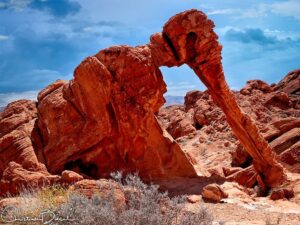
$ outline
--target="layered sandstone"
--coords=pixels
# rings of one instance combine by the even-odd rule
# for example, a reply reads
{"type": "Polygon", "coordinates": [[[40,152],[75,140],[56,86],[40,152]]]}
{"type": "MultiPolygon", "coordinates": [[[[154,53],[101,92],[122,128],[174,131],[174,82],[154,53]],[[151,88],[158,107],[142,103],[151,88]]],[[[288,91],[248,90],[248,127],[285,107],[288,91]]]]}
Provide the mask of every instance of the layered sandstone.
{"type": "MultiPolygon", "coordinates": [[[[236,181],[245,186],[250,187],[257,185],[256,172],[252,165],[252,158],[245,150],[230,128],[225,116],[221,109],[216,105],[208,91],[190,91],[185,97],[185,101],[184,105],[169,106],[160,110],[158,117],[165,128],[173,135],[176,133],[176,139],[182,148],[194,158],[196,165],[201,165],[209,171],[216,173],[232,181],[236,181]],[[179,126],[174,129],[173,123],[190,117],[188,126],[190,132],[186,133],[187,129],[179,126]],[[191,125],[195,130],[190,129],[191,125]],[[177,135],[184,132],[184,135],[177,135]]],[[[296,173],[300,173],[300,157],[299,152],[300,141],[299,136],[300,120],[300,108],[299,106],[300,94],[294,91],[300,88],[300,75],[297,70],[289,73],[277,84],[270,85],[260,80],[254,80],[247,82],[246,86],[239,91],[233,91],[234,95],[237,100],[238,104],[244,112],[251,116],[263,137],[269,144],[280,162],[289,170],[296,173]],[[277,96],[286,96],[283,98],[277,98],[277,96]],[[293,87],[293,92],[289,87],[293,87]]]]}
{"type": "Polygon", "coordinates": [[[153,61],[150,49],[146,46],[133,48],[128,46],[116,46],[101,51],[93,57],[88,57],[76,68],[73,80],[65,84],[49,86],[48,95],[43,92],[39,95],[38,110],[38,124],[42,134],[44,147],[43,152],[47,167],[51,173],[58,173],[64,169],[75,170],[92,178],[107,177],[112,172],[118,170],[126,172],[133,172],[138,171],[143,178],[155,179],[171,177],[190,177],[197,176],[194,169],[188,158],[173,139],[159,125],[154,115],[164,103],[163,94],[166,90],[166,86],[158,69],[153,61]]]}
{"type": "MultiPolygon", "coordinates": [[[[206,86],[212,99],[224,113],[223,121],[227,121],[235,135],[253,160],[253,164],[257,173],[255,179],[262,186],[274,187],[283,181],[284,177],[283,169],[276,159],[270,146],[260,133],[250,116],[241,110],[234,95],[229,89],[224,77],[221,61],[221,46],[213,30],[214,24],[201,11],[190,10],[173,16],[165,25],[162,32],[154,34],[147,45],[134,47],[126,46],[115,46],[102,50],[95,55],[87,58],[74,70],[74,78],[70,82],[58,80],[41,91],[38,96],[38,102],[18,101],[8,106],[0,116],[0,147],[1,161],[0,166],[1,182],[9,185],[9,181],[20,180],[21,186],[27,175],[29,180],[50,182],[63,182],[62,176],[54,177],[50,174],[60,174],[65,170],[71,170],[78,173],[77,178],[93,178],[108,177],[111,172],[118,170],[126,173],[138,171],[141,177],[146,180],[175,179],[179,177],[194,178],[198,175],[194,159],[184,151],[168,132],[157,121],[156,115],[164,103],[163,95],[167,90],[159,67],[164,66],[172,67],[186,64],[191,67],[206,86]]],[[[175,138],[195,132],[208,124],[209,119],[198,111],[194,116],[172,123],[173,128],[179,126],[176,131],[171,127],[169,131],[175,138]]],[[[282,107],[290,107],[286,94],[278,94],[270,97],[265,105],[270,107],[279,102],[282,107]]],[[[288,86],[284,84],[295,79],[293,74],[287,81],[278,86],[278,90],[288,89],[293,94],[298,93],[294,83],[288,86]]],[[[250,83],[244,94],[257,87],[262,87],[267,93],[272,90],[259,82],[250,83]]],[[[223,172],[213,167],[209,173],[221,176],[223,172]]],[[[204,102],[202,110],[208,110],[209,104],[204,102]]],[[[199,96],[208,95],[207,92],[194,95],[199,96]]],[[[192,96],[190,102],[195,102],[192,96]]],[[[181,108],[176,111],[181,114],[181,108]]],[[[208,134],[213,130],[207,129],[208,134]]]]}

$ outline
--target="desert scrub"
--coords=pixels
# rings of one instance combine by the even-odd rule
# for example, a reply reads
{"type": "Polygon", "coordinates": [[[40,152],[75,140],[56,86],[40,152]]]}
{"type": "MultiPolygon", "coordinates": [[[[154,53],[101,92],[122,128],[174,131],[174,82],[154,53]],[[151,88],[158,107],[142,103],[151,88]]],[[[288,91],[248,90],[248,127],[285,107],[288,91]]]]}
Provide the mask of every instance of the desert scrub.
{"type": "Polygon", "coordinates": [[[13,206],[9,206],[1,210],[0,224],[4,223],[5,224],[42,224],[37,221],[25,222],[13,222],[13,220],[17,218],[21,220],[26,220],[26,218],[31,219],[35,219],[41,218],[42,215],[46,215],[45,212],[55,213],[61,204],[67,201],[68,192],[66,188],[58,185],[54,185],[52,186],[44,187],[37,189],[38,188],[23,187],[21,192],[18,196],[12,197],[14,196],[6,196],[12,198],[18,201],[17,205],[13,204],[13,206]],[[6,221],[11,221],[9,223],[6,221]]]}
{"type": "Polygon", "coordinates": [[[70,194],[68,201],[60,207],[58,211],[62,217],[68,216],[77,220],[72,222],[72,224],[76,224],[91,225],[95,224],[100,225],[183,225],[207,225],[212,224],[213,219],[210,213],[199,205],[194,212],[186,211],[184,208],[186,201],[186,197],[184,196],[170,198],[166,192],[160,192],[157,185],[148,185],[142,182],[140,178],[136,175],[129,175],[123,179],[120,173],[116,173],[112,176],[119,184],[125,195],[126,201],[126,205],[120,209],[115,208],[115,201],[113,197],[113,189],[111,189],[111,195],[107,195],[100,197],[99,195],[95,195],[90,199],[75,193],[70,194]]]}
{"type": "Polygon", "coordinates": [[[80,192],[67,192],[63,189],[57,188],[46,188],[37,192],[26,194],[37,202],[33,204],[33,208],[18,207],[21,215],[33,216],[33,214],[28,214],[28,210],[33,210],[35,216],[43,210],[49,209],[63,221],[57,221],[47,224],[102,225],[208,225],[212,224],[213,219],[209,211],[200,205],[195,205],[193,212],[185,209],[186,202],[186,196],[182,196],[170,198],[166,192],[160,192],[157,185],[148,185],[142,182],[140,178],[136,175],[129,175],[123,178],[119,172],[112,175],[114,181],[109,182],[117,181],[125,196],[126,203],[120,207],[116,207],[116,200],[114,197],[114,189],[112,183],[108,194],[101,195],[102,188],[99,181],[99,194],[95,194],[90,198],[80,194],[80,192]],[[54,200],[58,195],[62,196],[65,200],[61,202],[54,200]]]}

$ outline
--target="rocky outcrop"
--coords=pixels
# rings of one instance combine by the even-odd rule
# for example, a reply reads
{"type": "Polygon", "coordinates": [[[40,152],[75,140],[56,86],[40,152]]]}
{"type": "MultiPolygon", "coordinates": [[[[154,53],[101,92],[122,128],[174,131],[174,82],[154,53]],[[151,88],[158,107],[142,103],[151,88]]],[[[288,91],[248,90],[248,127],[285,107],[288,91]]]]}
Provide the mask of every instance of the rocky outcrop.
{"type": "Polygon", "coordinates": [[[38,188],[40,187],[52,185],[60,181],[60,177],[56,175],[52,175],[44,171],[32,171],[24,169],[20,164],[14,162],[10,162],[4,172],[1,179],[0,184],[1,189],[0,190],[0,196],[12,195],[16,195],[23,191],[30,189],[38,188]]]}
{"type": "Polygon", "coordinates": [[[193,118],[191,114],[186,114],[185,111],[184,106],[180,106],[174,105],[173,106],[169,106],[166,108],[162,108],[159,113],[162,126],[163,126],[174,139],[194,133],[196,131],[197,127],[194,123],[194,122],[193,118]],[[172,111],[172,114],[169,114],[170,111],[172,111]]]}
{"type": "Polygon", "coordinates": [[[287,93],[287,94],[300,95],[300,69],[299,69],[292,71],[286,75],[284,79],[279,82],[274,88],[275,91],[279,91],[287,93]]]}
{"type": "Polygon", "coordinates": [[[36,154],[37,149],[40,148],[39,135],[36,129],[34,129],[36,125],[37,111],[35,102],[26,100],[19,100],[21,101],[14,102],[8,105],[5,110],[1,113],[0,122],[0,177],[4,171],[7,167],[9,162],[14,161],[22,165],[25,169],[32,170],[37,170],[46,171],[46,167],[41,163],[40,163],[36,154]]]}
{"type": "Polygon", "coordinates": [[[293,190],[289,189],[280,189],[276,190],[273,190],[271,194],[270,195],[270,199],[274,200],[285,199],[289,199],[294,197],[294,193],[293,190]]]}
{"type": "Polygon", "coordinates": [[[155,179],[180,176],[185,177],[191,177],[196,176],[193,166],[177,144],[159,125],[154,115],[164,102],[163,95],[166,89],[160,72],[153,61],[150,49],[146,46],[133,48],[128,46],[119,46],[103,50],[94,56],[86,59],[76,68],[73,80],[66,84],[48,86],[49,91],[39,93],[38,112],[39,117],[38,124],[42,135],[44,146],[43,152],[47,167],[51,173],[58,173],[65,169],[74,170],[93,178],[106,177],[112,172],[118,170],[129,172],[139,171],[141,177],[145,179],[155,179]]]}
{"type": "Polygon", "coordinates": [[[53,183],[58,180],[58,177],[49,174],[46,167],[38,158],[38,150],[41,146],[39,135],[36,124],[37,112],[36,103],[28,100],[22,100],[10,103],[0,115],[0,186],[0,196],[9,193],[13,195],[18,193],[20,189],[28,187],[35,187],[53,183]]]}
{"type": "MultiPolygon", "coordinates": [[[[225,80],[221,62],[221,46],[213,29],[215,24],[203,13],[196,10],[189,10],[174,16],[164,26],[162,32],[152,35],[148,44],[135,47],[125,46],[115,46],[102,50],[95,55],[87,58],[75,69],[73,79],[69,82],[58,80],[41,91],[38,96],[38,103],[17,101],[6,108],[0,119],[1,129],[0,152],[2,160],[0,170],[1,174],[11,167],[36,173],[39,178],[43,176],[47,178],[53,174],[60,174],[65,170],[71,170],[86,178],[108,177],[112,171],[120,170],[126,173],[138,171],[143,180],[156,180],[182,177],[195,178],[197,174],[193,157],[185,152],[166,130],[157,121],[156,115],[164,103],[163,94],[167,91],[159,67],[164,66],[172,67],[186,64],[191,67],[209,90],[202,93],[194,92],[192,97],[185,97],[188,103],[186,107],[191,109],[190,117],[182,118],[185,113],[183,107],[178,107],[166,128],[176,138],[188,134],[192,139],[203,126],[207,135],[213,133],[213,127],[208,124],[214,120],[227,122],[229,126],[218,126],[219,132],[231,129],[243,147],[253,159],[253,164],[259,181],[269,187],[277,186],[284,178],[283,168],[276,160],[270,146],[260,133],[250,116],[241,110],[234,95],[230,90],[225,80]],[[225,114],[211,112],[211,106],[217,104],[225,114]],[[200,103],[194,114],[191,106],[200,103]],[[201,97],[201,102],[194,102],[193,97],[201,97]]],[[[243,94],[247,95],[259,91],[272,92],[272,88],[262,82],[254,81],[249,83],[243,94]]],[[[279,94],[265,102],[266,107],[277,107],[273,104],[279,99],[287,106],[299,104],[292,100],[287,99],[285,95],[279,94]]],[[[231,143],[225,142],[224,147],[229,148],[231,143]]],[[[72,181],[65,173],[63,179],[72,181]]],[[[15,169],[10,169],[12,175],[15,169]]]]}
{"type": "Polygon", "coordinates": [[[252,157],[254,166],[259,176],[263,179],[267,186],[276,186],[284,180],[283,168],[276,161],[271,148],[261,135],[251,117],[241,111],[233,94],[230,90],[225,80],[221,62],[221,46],[217,40],[217,36],[213,31],[214,24],[203,14],[195,10],[190,10],[172,17],[164,26],[163,33],[169,42],[173,52],[176,62],[171,64],[169,59],[167,63],[163,61],[160,64],[168,66],[177,66],[185,63],[191,67],[200,79],[206,86],[213,99],[225,114],[227,121],[234,133],[245,149],[252,157]]]}
{"type": "MultiPolygon", "coordinates": [[[[258,184],[256,172],[252,166],[252,158],[232,132],[224,114],[221,109],[217,106],[207,91],[190,91],[185,97],[185,102],[181,114],[181,118],[194,118],[188,126],[194,126],[196,132],[191,139],[189,134],[184,136],[176,137],[181,147],[195,159],[195,166],[200,164],[210,171],[223,168],[225,177],[230,180],[248,187],[253,187],[258,184]]],[[[288,81],[295,83],[295,80],[299,80],[300,76],[294,77],[294,79],[287,79],[295,72],[291,72],[280,82],[271,86],[262,81],[255,80],[247,82],[246,86],[239,91],[233,91],[234,95],[243,111],[251,116],[263,137],[270,145],[280,161],[291,171],[298,173],[300,172],[299,143],[300,111],[296,103],[299,102],[300,96],[296,94],[292,94],[285,92],[276,87],[291,86],[288,81]],[[283,99],[277,96],[285,96],[283,99]]],[[[170,129],[169,125],[172,124],[172,120],[174,113],[172,107],[166,107],[159,113],[158,117],[163,123],[166,129],[170,129]]]]}

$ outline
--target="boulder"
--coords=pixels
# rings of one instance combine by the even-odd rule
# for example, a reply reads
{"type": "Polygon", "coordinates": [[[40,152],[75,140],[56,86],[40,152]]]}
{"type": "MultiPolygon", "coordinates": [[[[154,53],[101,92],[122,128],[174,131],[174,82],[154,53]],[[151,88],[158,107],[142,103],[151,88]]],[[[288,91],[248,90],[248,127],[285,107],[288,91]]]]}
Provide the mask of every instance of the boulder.
{"type": "Polygon", "coordinates": [[[200,202],[202,200],[202,196],[200,195],[191,195],[187,197],[187,200],[188,202],[193,204],[196,203],[200,202]]]}
{"type": "Polygon", "coordinates": [[[0,181],[0,196],[11,195],[16,195],[22,193],[28,189],[32,189],[41,187],[48,186],[59,183],[61,179],[60,176],[50,174],[44,171],[30,171],[25,169],[19,164],[14,162],[10,162],[4,172],[1,180],[0,181]]]}
{"type": "Polygon", "coordinates": [[[64,170],[61,175],[62,181],[63,182],[68,183],[66,184],[70,184],[75,183],[84,179],[84,177],[77,173],[73,171],[64,170]]]}
{"type": "Polygon", "coordinates": [[[96,196],[100,197],[104,202],[106,198],[112,198],[114,199],[115,207],[118,209],[125,207],[126,203],[124,192],[121,187],[117,182],[110,180],[103,179],[97,180],[89,180],[85,179],[75,183],[74,185],[69,188],[69,191],[85,196],[89,198],[96,196]]]}
{"type": "Polygon", "coordinates": [[[281,154],[284,151],[289,148],[300,140],[300,127],[298,128],[294,128],[290,130],[274,140],[270,144],[273,149],[277,154],[281,154]]]}
{"type": "Polygon", "coordinates": [[[250,94],[255,90],[261,91],[265,93],[268,93],[272,91],[272,89],[268,84],[263,81],[259,80],[249,80],[251,81],[247,81],[247,83],[245,87],[240,90],[240,93],[246,95],[250,94]]]}
{"type": "Polygon", "coordinates": [[[283,189],[279,189],[273,190],[272,191],[270,195],[270,199],[273,200],[285,199],[289,199],[294,197],[294,191],[291,189],[281,188],[283,189]]]}
{"type": "Polygon", "coordinates": [[[185,111],[183,106],[179,106],[175,105],[173,106],[169,106],[165,108],[163,108],[159,111],[158,118],[159,120],[163,120],[162,125],[174,139],[188,135],[193,133],[196,131],[196,127],[195,127],[192,114],[185,111]]]}
{"type": "Polygon", "coordinates": [[[257,173],[253,167],[254,166],[250,166],[250,167],[243,169],[241,169],[232,174],[227,177],[226,177],[229,181],[233,181],[236,182],[241,185],[249,188],[253,188],[257,182],[257,173]]]}
{"type": "Polygon", "coordinates": [[[274,88],[274,90],[281,91],[290,94],[300,94],[300,69],[298,69],[288,73],[274,88]]]}
{"type": "Polygon", "coordinates": [[[216,184],[210,184],[206,186],[203,189],[201,194],[204,199],[209,200],[215,202],[219,202],[223,199],[228,197],[228,194],[224,192],[220,186],[216,184]]]}

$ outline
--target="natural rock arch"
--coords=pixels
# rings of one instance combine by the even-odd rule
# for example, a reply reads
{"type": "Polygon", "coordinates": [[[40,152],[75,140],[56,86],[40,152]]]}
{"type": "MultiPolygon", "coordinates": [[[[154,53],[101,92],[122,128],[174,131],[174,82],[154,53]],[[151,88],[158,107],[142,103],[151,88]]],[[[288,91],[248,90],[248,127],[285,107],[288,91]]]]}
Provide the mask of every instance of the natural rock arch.
{"type": "MultiPolygon", "coordinates": [[[[213,22],[208,19],[205,14],[196,10],[191,10],[178,14],[170,19],[165,25],[162,33],[164,38],[168,44],[173,55],[174,61],[168,60],[167,62],[161,61],[163,65],[172,66],[178,66],[185,63],[191,67],[199,78],[204,83],[216,104],[221,108],[226,116],[227,121],[234,133],[245,149],[253,159],[253,164],[258,174],[258,182],[263,186],[262,182],[269,187],[275,186],[282,182],[284,178],[284,174],[282,166],[276,160],[272,149],[260,134],[252,119],[247,115],[242,112],[237,103],[233,94],[230,90],[225,80],[221,60],[221,51],[222,47],[218,42],[218,38],[213,30],[214,26],[213,22]]],[[[162,36],[158,34],[156,34],[158,40],[162,36]]]]}
{"type": "Polygon", "coordinates": [[[54,97],[43,98],[45,90],[39,97],[39,125],[46,143],[44,152],[48,168],[53,172],[57,172],[63,169],[65,162],[82,158],[85,163],[98,165],[99,171],[89,175],[102,176],[108,172],[118,169],[129,170],[139,170],[143,177],[153,178],[182,176],[187,177],[194,177],[196,173],[187,157],[171,137],[167,137],[156,121],[154,115],[163,104],[163,99],[162,95],[165,91],[165,87],[159,67],[164,66],[172,67],[181,65],[185,63],[191,67],[206,86],[216,103],[222,108],[233,131],[249,154],[253,157],[254,166],[266,185],[273,186],[280,182],[283,178],[283,169],[275,160],[272,150],[259,133],[251,119],[240,110],[225,80],[221,62],[221,47],[213,30],[214,24],[203,13],[196,10],[190,10],[172,17],[165,25],[162,32],[153,35],[149,44],[133,48],[128,46],[117,46],[102,50],[94,56],[88,58],[79,65],[75,71],[74,79],[68,84],[63,85],[50,94],[54,97]],[[57,109],[74,113],[64,117],[62,122],[79,121],[78,130],[74,130],[69,134],[57,126],[58,122],[48,118],[58,114],[57,109]],[[89,129],[94,129],[91,137],[89,129]],[[63,105],[58,108],[57,101],[63,105]],[[63,148],[62,152],[56,151],[63,148]]]}
{"type": "MultiPolygon", "coordinates": [[[[37,122],[33,117],[32,124],[28,129],[34,134],[34,138],[27,142],[26,152],[18,147],[18,155],[14,155],[14,161],[21,164],[24,169],[32,171],[42,171],[47,174],[41,163],[46,165],[47,169],[53,174],[58,174],[65,169],[69,169],[83,173],[87,176],[94,178],[109,176],[110,172],[120,170],[127,172],[138,171],[144,179],[156,180],[168,178],[187,177],[198,177],[197,173],[193,165],[193,160],[179,146],[173,139],[159,124],[155,115],[164,102],[163,95],[166,89],[159,67],[164,66],[172,67],[186,64],[192,68],[200,79],[207,87],[213,99],[225,113],[228,122],[236,136],[247,151],[252,157],[254,166],[258,174],[258,182],[263,186],[274,187],[284,180],[283,168],[276,160],[271,149],[268,144],[259,133],[251,118],[242,112],[237,103],[225,80],[221,62],[221,47],[213,30],[214,24],[202,12],[195,10],[189,10],[174,16],[165,25],[162,33],[153,34],[148,45],[134,47],[126,46],[114,46],[103,50],[91,57],[86,58],[75,70],[74,77],[70,82],[62,81],[57,81],[49,86],[39,93],[37,107],[37,122]]],[[[0,140],[12,140],[13,132],[1,131],[4,137],[0,140]]],[[[4,154],[10,142],[4,141],[5,145],[0,153],[4,154]]],[[[3,163],[6,167],[11,160],[5,156],[3,163]]],[[[11,164],[7,171],[11,171],[18,166],[11,164]]],[[[5,174],[5,167],[0,167],[0,174],[5,174]]]]}

